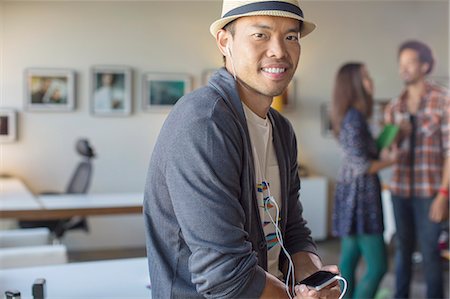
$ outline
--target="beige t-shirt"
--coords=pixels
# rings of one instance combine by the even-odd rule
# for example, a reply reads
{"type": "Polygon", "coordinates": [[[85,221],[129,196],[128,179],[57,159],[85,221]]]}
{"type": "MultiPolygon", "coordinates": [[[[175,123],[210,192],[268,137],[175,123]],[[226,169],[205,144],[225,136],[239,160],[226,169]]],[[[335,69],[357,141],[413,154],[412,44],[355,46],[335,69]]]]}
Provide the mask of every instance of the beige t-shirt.
{"type": "MultiPolygon", "coordinates": [[[[277,211],[276,205],[269,201],[267,197],[272,196],[275,200],[281,214],[281,205],[280,196],[281,198],[279,167],[273,143],[272,126],[268,117],[264,119],[260,117],[243,104],[245,114],[247,121],[253,152],[255,168],[256,187],[256,191],[261,219],[268,247],[268,272],[279,278],[284,277],[278,268],[279,256],[281,248],[275,232],[275,225],[271,221],[277,222],[277,211]]],[[[281,224],[280,218],[278,220],[281,224]]]]}

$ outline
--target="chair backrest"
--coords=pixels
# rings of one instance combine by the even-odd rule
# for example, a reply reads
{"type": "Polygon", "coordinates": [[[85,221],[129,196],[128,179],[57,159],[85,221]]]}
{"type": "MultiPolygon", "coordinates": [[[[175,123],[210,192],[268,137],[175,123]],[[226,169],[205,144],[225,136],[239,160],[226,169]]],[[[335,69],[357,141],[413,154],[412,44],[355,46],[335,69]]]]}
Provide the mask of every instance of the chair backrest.
{"type": "Polygon", "coordinates": [[[79,139],[76,144],[76,149],[79,154],[83,156],[83,160],[79,163],[72,176],[66,189],[66,193],[72,194],[77,193],[87,193],[88,187],[89,189],[92,173],[92,167],[91,158],[95,157],[95,153],[93,149],[90,145],[87,139],[79,139]]]}
{"type": "Polygon", "coordinates": [[[79,163],[70,180],[65,193],[71,194],[80,193],[86,193],[90,185],[91,178],[92,172],[92,165],[90,161],[83,161],[79,163]]]}

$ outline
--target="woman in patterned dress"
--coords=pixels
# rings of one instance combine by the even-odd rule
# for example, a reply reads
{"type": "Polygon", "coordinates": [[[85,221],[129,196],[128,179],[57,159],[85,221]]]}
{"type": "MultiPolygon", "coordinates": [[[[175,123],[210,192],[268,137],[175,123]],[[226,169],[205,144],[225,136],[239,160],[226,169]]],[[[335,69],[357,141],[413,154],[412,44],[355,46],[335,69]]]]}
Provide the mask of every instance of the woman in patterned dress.
{"type": "Polygon", "coordinates": [[[341,238],[341,250],[340,267],[342,276],[350,283],[345,298],[374,298],[380,282],[387,269],[387,259],[383,234],[384,230],[381,197],[381,186],[377,171],[392,165],[395,161],[396,149],[379,151],[369,129],[368,120],[371,115],[373,103],[373,84],[366,67],[361,63],[347,63],[341,67],[337,74],[334,89],[332,116],[333,130],[343,151],[343,161],[338,175],[334,199],[333,224],[333,235],[341,238]],[[355,283],[355,270],[361,257],[365,260],[366,271],[361,279],[355,283]]]}

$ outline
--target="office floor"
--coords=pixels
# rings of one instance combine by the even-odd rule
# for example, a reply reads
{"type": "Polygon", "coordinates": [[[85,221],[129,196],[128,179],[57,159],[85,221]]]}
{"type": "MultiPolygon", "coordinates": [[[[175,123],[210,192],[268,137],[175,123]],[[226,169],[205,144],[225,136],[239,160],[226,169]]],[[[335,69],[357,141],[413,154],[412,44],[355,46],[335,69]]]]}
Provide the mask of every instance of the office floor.
{"type": "MultiPolygon", "coordinates": [[[[123,258],[142,257],[146,255],[145,248],[137,248],[135,249],[113,250],[81,251],[79,252],[69,252],[69,262],[75,262],[123,258]]],[[[338,239],[330,239],[325,241],[321,241],[317,243],[320,256],[325,264],[338,264],[339,260],[340,244],[338,239]]],[[[389,269],[382,282],[378,293],[376,299],[387,299],[392,298],[395,280],[393,260],[393,255],[391,252],[389,260],[389,269]]],[[[425,285],[420,263],[414,265],[414,272],[411,293],[411,299],[421,298],[425,298],[425,285]]],[[[444,276],[445,290],[446,298],[449,298],[449,263],[443,260],[444,276]]],[[[361,263],[357,271],[357,275],[362,275],[365,266],[361,263]]]]}
{"type": "MultiPolygon", "coordinates": [[[[395,278],[394,269],[393,248],[389,252],[388,272],[385,275],[381,283],[376,299],[385,299],[392,298],[395,287],[395,278]]],[[[325,264],[339,264],[340,242],[338,239],[331,239],[326,241],[322,241],[317,243],[320,256],[321,256],[325,264]]],[[[414,269],[413,280],[411,290],[411,299],[421,298],[425,298],[426,285],[425,284],[423,274],[421,270],[421,264],[414,264],[414,269]]],[[[443,259],[444,277],[444,282],[445,298],[449,298],[449,263],[443,259]]],[[[357,271],[357,275],[360,276],[364,273],[364,265],[361,261],[357,271]]]]}

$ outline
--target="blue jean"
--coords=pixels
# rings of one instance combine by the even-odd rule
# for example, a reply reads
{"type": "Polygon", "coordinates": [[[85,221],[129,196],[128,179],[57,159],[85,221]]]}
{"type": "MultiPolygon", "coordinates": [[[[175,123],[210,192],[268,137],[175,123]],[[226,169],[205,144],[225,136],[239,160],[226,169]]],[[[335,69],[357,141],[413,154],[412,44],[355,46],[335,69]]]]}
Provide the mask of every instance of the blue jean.
{"type": "Polygon", "coordinates": [[[396,226],[396,251],[395,262],[396,284],[395,298],[409,298],[409,292],[412,273],[412,253],[415,251],[416,237],[423,257],[423,266],[427,289],[427,298],[443,298],[443,271],[438,242],[439,235],[441,231],[441,224],[430,221],[429,216],[430,206],[434,198],[420,198],[416,197],[406,198],[392,195],[392,200],[396,226]]]}

